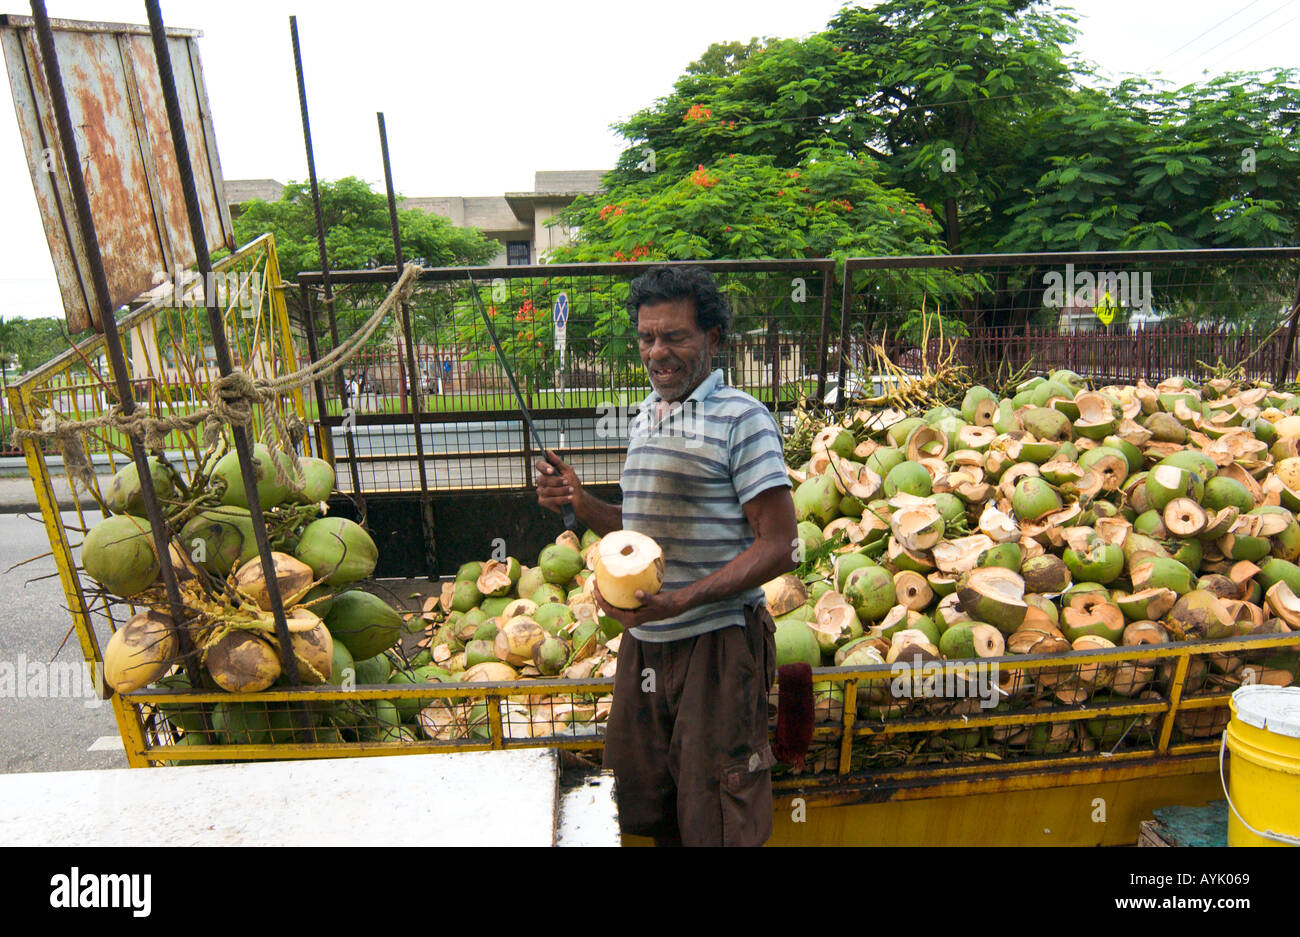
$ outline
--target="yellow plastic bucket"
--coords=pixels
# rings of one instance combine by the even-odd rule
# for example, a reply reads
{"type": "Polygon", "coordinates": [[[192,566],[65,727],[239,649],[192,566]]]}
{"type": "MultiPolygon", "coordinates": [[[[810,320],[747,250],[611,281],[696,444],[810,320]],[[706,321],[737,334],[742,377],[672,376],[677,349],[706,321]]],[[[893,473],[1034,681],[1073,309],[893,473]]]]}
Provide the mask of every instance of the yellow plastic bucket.
{"type": "Polygon", "coordinates": [[[1300,845],[1300,688],[1251,685],[1234,690],[1230,703],[1232,716],[1223,736],[1220,755],[1220,771],[1222,780],[1224,750],[1231,751],[1231,780],[1223,784],[1229,805],[1227,841],[1229,846],[1259,846],[1300,845]]]}

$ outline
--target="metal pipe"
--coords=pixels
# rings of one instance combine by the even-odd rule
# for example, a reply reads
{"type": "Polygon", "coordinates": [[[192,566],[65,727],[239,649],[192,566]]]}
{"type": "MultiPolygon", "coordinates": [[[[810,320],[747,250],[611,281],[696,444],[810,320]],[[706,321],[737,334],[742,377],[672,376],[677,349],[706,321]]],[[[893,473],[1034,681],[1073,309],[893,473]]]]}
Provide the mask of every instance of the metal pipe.
{"type": "Polygon", "coordinates": [[[834,283],[834,265],[832,261],[823,271],[822,307],[817,350],[818,372],[816,399],[818,406],[824,400],[826,379],[826,356],[828,336],[829,317],[831,308],[831,293],[834,283]]]}
{"type": "Polygon", "coordinates": [[[846,262],[846,267],[842,292],[841,307],[841,319],[839,336],[838,359],[838,378],[836,406],[845,406],[849,400],[846,387],[846,376],[848,361],[848,351],[847,346],[849,331],[850,308],[852,299],[852,274],[846,262]]]}
{"type": "MultiPolygon", "coordinates": [[[[98,300],[100,321],[119,404],[124,415],[131,415],[136,407],[123,348],[109,297],[110,293],[82,169],[82,160],[77,147],[50,23],[43,0],[32,0],[31,6],[46,77],[54,110],[69,186],[73,194],[78,222],[98,300]]],[[[168,529],[151,478],[146,452],[140,437],[130,436],[131,447],[141,486],[141,491],[164,586],[187,676],[194,687],[199,687],[199,664],[185,623],[187,611],[181,599],[174,569],[170,561],[168,529]]],[[[204,729],[208,729],[206,712],[200,712],[204,729]]]]}
{"type": "MultiPolygon", "coordinates": [[[[334,296],[331,278],[315,163],[299,38],[295,16],[290,16],[290,25],[300,109],[317,240],[321,279],[334,348],[339,344],[335,313],[334,296]]],[[[353,436],[345,426],[345,440],[353,489],[352,496],[358,511],[358,523],[366,524],[366,505],[360,479],[353,436]]],[[[306,301],[304,307],[310,354],[313,362],[317,359],[317,350],[313,346],[315,333],[310,302],[306,301]]],[[[335,389],[340,401],[347,399],[342,368],[334,372],[335,389]]],[[[318,393],[318,419],[325,415],[323,394],[318,393]]],[[[333,464],[333,443],[331,436],[329,444],[333,464]]]]}
{"type": "MultiPolygon", "coordinates": [[[[315,363],[319,358],[319,351],[313,320],[314,311],[312,307],[310,291],[306,285],[300,285],[300,299],[304,312],[304,329],[307,340],[309,361],[315,363]]],[[[326,411],[326,400],[323,380],[317,379],[312,382],[316,400],[318,417],[317,424],[318,428],[323,430],[324,424],[320,422],[326,411]]],[[[332,434],[320,431],[317,441],[317,446],[322,457],[334,465],[332,434]]]]}
{"type": "Polygon", "coordinates": [[[1275,384],[1281,384],[1287,383],[1287,377],[1291,368],[1297,332],[1297,321],[1300,317],[1300,278],[1298,278],[1294,297],[1289,315],[1289,320],[1285,338],[1283,357],[1282,362],[1275,375],[1275,384]]]}
{"type": "MultiPolygon", "coordinates": [[[[427,477],[421,419],[421,400],[409,306],[405,299],[397,303],[406,347],[407,370],[421,497],[421,515],[428,573],[431,578],[436,577],[436,565],[432,503],[427,477]]],[[[404,261],[391,168],[384,115],[380,112],[377,117],[386,187],[389,217],[394,248],[395,264],[399,277],[404,261]]]]}
{"type": "MultiPolygon", "coordinates": [[[[212,269],[187,140],[187,134],[176,89],[170,54],[158,0],[145,0],[154,50],[181,182],[185,196],[189,225],[198,271],[202,279],[205,303],[219,371],[223,378],[232,373],[233,367],[222,314],[213,285],[212,269]]],[[[251,434],[248,427],[234,426],[232,432],[273,617],[280,647],[282,671],[292,687],[300,686],[300,681],[296,657],[293,650],[258,493],[251,434]]],[[[301,727],[308,728],[306,712],[298,709],[295,714],[301,727]]]]}

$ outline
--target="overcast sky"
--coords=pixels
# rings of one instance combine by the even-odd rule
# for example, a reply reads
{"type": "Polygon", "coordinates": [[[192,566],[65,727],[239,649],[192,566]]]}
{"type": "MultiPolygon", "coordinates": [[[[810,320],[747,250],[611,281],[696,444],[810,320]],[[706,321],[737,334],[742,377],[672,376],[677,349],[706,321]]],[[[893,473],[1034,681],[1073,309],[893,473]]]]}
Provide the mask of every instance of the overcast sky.
{"type": "MultiPolygon", "coordinates": [[[[608,126],[668,93],[682,70],[712,43],[761,36],[797,37],[821,30],[843,0],[657,0],[647,3],[493,0],[467,3],[323,2],[163,0],[167,25],[204,30],[199,44],[225,178],[305,179],[306,171],[287,17],[298,14],[318,173],[323,179],[353,174],[383,186],[374,112],[385,111],[396,187],[402,195],[491,195],[531,189],[535,170],[608,168],[622,148],[608,126]]],[[[1300,64],[1295,41],[1300,34],[1300,0],[1077,0],[1082,35],[1077,52],[1113,73],[1158,73],[1180,84],[1223,72],[1300,64]]],[[[0,317],[62,315],[62,308],[17,128],[8,81],[0,92],[0,317]]],[[[145,23],[144,3],[138,0],[47,0],[51,17],[145,23]]],[[[26,4],[10,0],[0,12],[30,13],[26,4]]]]}

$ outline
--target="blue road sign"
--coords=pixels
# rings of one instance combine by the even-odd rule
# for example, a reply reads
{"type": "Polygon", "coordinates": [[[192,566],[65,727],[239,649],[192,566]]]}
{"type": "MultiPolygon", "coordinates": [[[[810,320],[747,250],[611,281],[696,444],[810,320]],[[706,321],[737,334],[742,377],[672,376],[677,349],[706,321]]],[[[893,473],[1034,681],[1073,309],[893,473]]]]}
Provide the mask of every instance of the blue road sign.
{"type": "Polygon", "coordinates": [[[557,329],[564,329],[567,324],[567,320],[569,313],[569,300],[566,292],[561,292],[556,299],[554,303],[553,312],[554,324],[557,329]]]}

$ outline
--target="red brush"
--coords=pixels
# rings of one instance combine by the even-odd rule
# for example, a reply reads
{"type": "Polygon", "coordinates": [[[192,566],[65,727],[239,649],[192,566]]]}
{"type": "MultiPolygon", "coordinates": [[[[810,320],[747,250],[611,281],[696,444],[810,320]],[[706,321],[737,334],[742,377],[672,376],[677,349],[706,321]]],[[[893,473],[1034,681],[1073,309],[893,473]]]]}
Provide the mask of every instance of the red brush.
{"type": "Polygon", "coordinates": [[[805,663],[783,665],[779,670],[779,691],[776,735],[773,753],[780,762],[792,765],[796,770],[801,770],[812,738],[814,718],[814,703],[811,667],[805,663]]]}

